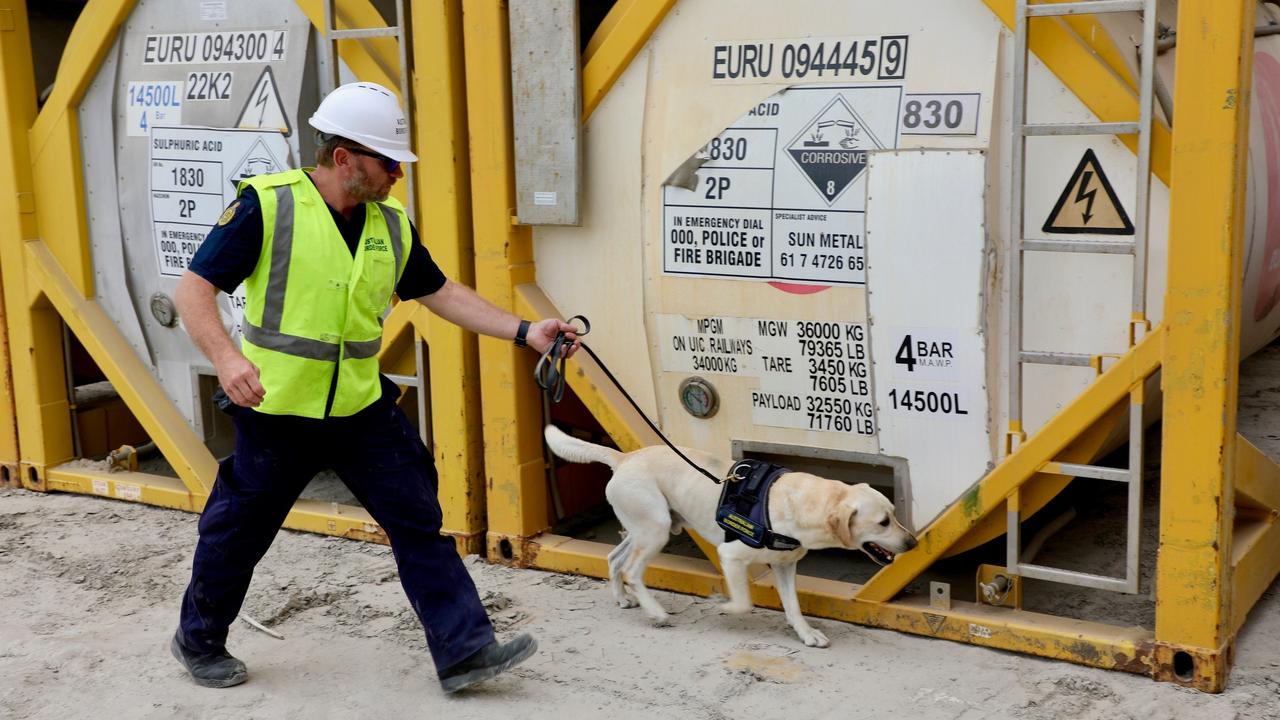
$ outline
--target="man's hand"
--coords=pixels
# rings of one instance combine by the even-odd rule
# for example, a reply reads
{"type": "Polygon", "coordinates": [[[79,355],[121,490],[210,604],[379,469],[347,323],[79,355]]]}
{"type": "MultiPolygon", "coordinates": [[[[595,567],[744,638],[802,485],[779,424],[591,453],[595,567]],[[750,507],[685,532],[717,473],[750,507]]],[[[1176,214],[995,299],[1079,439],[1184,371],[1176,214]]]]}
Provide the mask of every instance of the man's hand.
{"type": "Polygon", "coordinates": [[[265,396],[265,391],[260,382],[260,370],[237,351],[217,366],[219,381],[224,391],[236,405],[244,407],[258,407],[265,396]]]}
{"type": "Polygon", "coordinates": [[[529,346],[539,353],[545,353],[555,340],[556,335],[560,332],[565,332],[567,342],[562,348],[562,355],[567,358],[575,354],[580,344],[577,337],[577,329],[573,325],[555,318],[548,318],[531,324],[526,337],[526,341],[529,346]]]}

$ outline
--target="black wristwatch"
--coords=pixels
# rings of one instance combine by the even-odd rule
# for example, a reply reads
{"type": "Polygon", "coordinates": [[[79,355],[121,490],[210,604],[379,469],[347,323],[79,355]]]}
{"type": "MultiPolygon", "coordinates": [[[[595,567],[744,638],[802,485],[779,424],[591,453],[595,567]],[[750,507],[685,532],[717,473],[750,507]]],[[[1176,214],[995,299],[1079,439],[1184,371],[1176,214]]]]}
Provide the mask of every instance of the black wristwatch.
{"type": "Polygon", "coordinates": [[[527,341],[526,337],[531,324],[530,320],[525,320],[521,319],[514,341],[515,346],[520,347],[527,347],[527,341]]]}

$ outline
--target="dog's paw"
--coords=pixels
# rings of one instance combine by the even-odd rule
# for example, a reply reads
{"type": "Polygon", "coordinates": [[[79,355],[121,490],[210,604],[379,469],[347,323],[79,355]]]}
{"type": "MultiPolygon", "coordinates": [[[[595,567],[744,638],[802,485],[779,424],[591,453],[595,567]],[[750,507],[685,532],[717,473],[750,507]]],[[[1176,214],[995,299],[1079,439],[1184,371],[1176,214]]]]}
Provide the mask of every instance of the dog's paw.
{"type": "Polygon", "coordinates": [[[807,647],[827,648],[830,644],[828,638],[820,631],[813,628],[809,628],[807,633],[801,633],[801,638],[807,647]]]}
{"type": "Polygon", "coordinates": [[[617,602],[618,606],[623,609],[630,609],[638,607],[639,605],[638,601],[633,597],[625,596],[618,599],[617,602]]]}
{"type": "Polygon", "coordinates": [[[668,627],[671,623],[670,615],[664,612],[660,614],[649,614],[650,619],[655,627],[668,627]]]}
{"type": "Polygon", "coordinates": [[[752,609],[751,603],[736,603],[731,601],[719,604],[719,611],[723,614],[728,614],[737,615],[749,613],[752,609]]]}

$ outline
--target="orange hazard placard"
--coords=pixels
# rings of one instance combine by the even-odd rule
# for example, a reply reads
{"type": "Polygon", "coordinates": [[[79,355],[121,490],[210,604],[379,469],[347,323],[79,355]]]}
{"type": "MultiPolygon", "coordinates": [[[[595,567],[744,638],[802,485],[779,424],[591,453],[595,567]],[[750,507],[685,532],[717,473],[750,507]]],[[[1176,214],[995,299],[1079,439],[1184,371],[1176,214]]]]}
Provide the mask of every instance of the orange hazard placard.
{"type": "Polygon", "coordinates": [[[1042,228],[1044,233],[1130,235],[1134,233],[1134,227],[1112,187],[1092,149],[1087,149],[1042,228]]]}

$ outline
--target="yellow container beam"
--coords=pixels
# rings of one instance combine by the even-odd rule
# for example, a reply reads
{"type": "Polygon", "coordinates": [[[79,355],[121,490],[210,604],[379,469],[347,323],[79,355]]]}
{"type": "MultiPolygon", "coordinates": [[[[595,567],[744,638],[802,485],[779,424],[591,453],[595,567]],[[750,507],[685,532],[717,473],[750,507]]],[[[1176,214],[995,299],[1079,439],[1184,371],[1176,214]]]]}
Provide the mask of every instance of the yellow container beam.
{"type": "Polygon", "coordinates": [[[18,464],[20,456],[18,444],[16,409],[14,399],[6,314],[4,308],[3,283],[0,277],[0,486],[9,485],[21,487],[20,475],[18,464]]]}
{"type": "MultiPolygon", "coordinates": [[[[0,0],[0,16],[5,28],[0,32],[0,133],[0,270],[3,274],[7,332],[13,383],[13,407],[18,436],[19,475],[27,487],[40,488],[40,471],[49,460],[60,461],[71,457],[71,436],[62,359],[62,335],[58,320],[27,275],[24,242],[37,236],[36,206],[28,132],[36,118],[36,93],[26,4],[21,0],[0,0]]],[[[63,192],[59,199],[65,205],[74,204],[76,195],[63,192]]]]}
{"type": "MultiPolygon", "coordinates": [[[[953,600],[951,610],[932,608],[928,597],[915,596],[892,602],[863,601],[859,585],[801,575],[797,578],[798,596],[803,613],[844,621],[1110,669],[1149,675],[1153,666],[1153,636],[1149,631],[953,600]]],[[[518,564],[597,577],[607,577],[607,554],[614,546],[549,534],[532,539],[506,538],[490,533],[491,554],[496,555],[495,541],[504,540],[513,546],[518,564]]],[[[646,572],[645,583],[653,588],[704,596],[725,593],[722,577],[708,560],[663,555],[657,556],[646,572]]],[[[752,581],[752,600],[759,607],[779,609],[781,605],[770,574],[766,571],[752,581]]]]}
{"type": "MultiPolygon", "coordinates": [[[[0,71],[4,85],[0,87],[0,165],[0,270],[19,252],[18,241],[35,235],[35,206],[31,194],[31,172],[27,155],[27,130],[36,114],[36,80],[31,61],[31,43],[27,23],[27,4],[19,0],[0,0],[0,71]]],[[[22,282],[19,278],[0,278],[0,352],[0,487],[10,483],[20,487],[18,435],[18,418],[10,353],[8,305],[24,296],[22,282]]],[[[25,304],[19,302],[14,307],[18,324],[25,304]]]]}
{"type": "MultiPolygon", "coordinates": [[[[612,8],[591,39],[584,53],[582,74],[583,94],[582,118],[584,123],[643,46],[674,4],[676,0],[619,0],[612,8]]],[[[507,37],[504,24],[503,37],[507,37]]]]}
{"type": "MultiPolygon", "coordinates": [[[[414,120],[419,158],[416,204],[424,237],[437,263],[449,278],[471,286],[475,281],[472,236],[470,178],[462,39],[462,6],[460,0],[449,0],[428,5],[417,5],[413,14],[414,120]]],[[[440,496],[446,532],[468,536],[468,553],[484,552],[485,508],[484,446],[480,397],[479,362],[476,337],[441,319],[415,303],[407,303],[416,310],[409,317],[417,332],[428,341],[434,454],[440,477],[440,496]]]]}
{"type": "Polygon", "coordinates": [[[1180,656],[1176,680],[1212,692],[1225,686],[1232,638],[1230,557],[1234,504],[1232,481],[1235,468],[1243,228],[1255,3],[1251,0],[1182,0],[1179,5],[1174,115],[1180,129],[1173,142],[1168,278],[1165,311],[1164,395],[1160,551],[1156,580],[1156,636],[1166,654],[1180,656]]]}
{"type": "MultiPolygon", "coordinates": [[[[501,308],[514,308],[514,286],[534,280],[531,231],[516,224],[513,167],[513,145],[508,28],[505,4],[499,0],[463,0],[463,24],[467,106],[470,125],[470,165],[477,290],[501,308]]],[[[487,337],[479,339],[479,362],[484,410],[484,445],[489,531],[512,536],[532,536],[549,527],[546,479],[540,432],[541,410],[532,375],[533,357],[507,340],[487,337]]]]}
{"type": "MultiPolygon", "coordinates": [[[[137,472],[109,472],[105,470],[81,467],[58,466],[47,469],[47,481],[50,490],[94,496],[171,508],[191,512],[201,512],[208,495],[192,495],[179,479],[137,472]]],[[[297,501],[282,524],[283,528],[388,545],[390,540],[364,508],[338,505],[325,501],[302,499],[297,501]]],[[[459,554],[466,554],[467,537],[453,536],[459,554]]]]}

